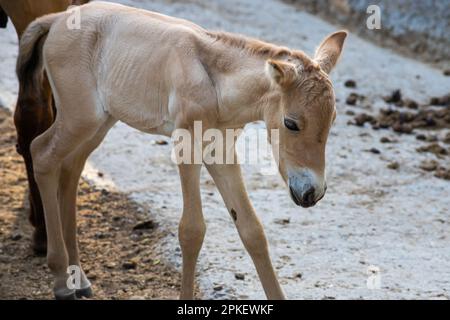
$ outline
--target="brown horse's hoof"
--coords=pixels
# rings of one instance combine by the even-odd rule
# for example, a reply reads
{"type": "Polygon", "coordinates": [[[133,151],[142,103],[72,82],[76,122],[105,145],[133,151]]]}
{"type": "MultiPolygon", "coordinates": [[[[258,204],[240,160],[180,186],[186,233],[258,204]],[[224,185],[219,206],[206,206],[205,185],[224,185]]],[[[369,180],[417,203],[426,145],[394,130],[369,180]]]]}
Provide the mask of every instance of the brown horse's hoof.
{"type": "Polygon", "coordinates": [[[34,253],[39,256],[45,256],[47,252],[47,239],[45,229],[35,229],[33,233],[32,242],[32,248],[34,253]]]}
{"type": "Polygon", "coordinates": [[[81,289],[77,289],[76,292],[76,296],[78,299],[85,298],[92,298],[93,296],[93,291],[91,287],[86,287],[88,288],[81,289]]]}

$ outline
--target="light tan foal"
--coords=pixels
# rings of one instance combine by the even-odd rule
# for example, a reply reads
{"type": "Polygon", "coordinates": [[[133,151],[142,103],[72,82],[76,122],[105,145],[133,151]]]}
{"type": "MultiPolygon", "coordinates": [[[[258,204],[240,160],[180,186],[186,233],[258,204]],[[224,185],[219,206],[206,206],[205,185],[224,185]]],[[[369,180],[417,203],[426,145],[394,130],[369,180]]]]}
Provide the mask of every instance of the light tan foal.
{"type": "MultiPolygon", "coordinates": [[[[329,130],[335,117],[334,92],[327,74],[336,65],[347,33],[339,32],[331,35],[322,43],[313,60],[299,52],[231,34],[209,32],[190,22],[146,11],[108,3],[96,2],[81,7],[81,30],[67,30],[67,13],[50,15],[32,23],[22,38],[18,67],[19,79],[29,75],[35,82],[42,70],[36,61],[42,61],[49,76],[58,110],[53,126],[32,143],[32,153],[36,178],[44,204],[48,235],[48,264],[55,277],[55,298],[73,298],[76,292],[66,286],[68,265],[80,266],[76,241],[76,189],[85,160],[116,121],[122,121],[141,131],[171,136],[178,128],[193,131],[194,121],[201,121],[204,129],[215,128],[224,131],[229,128],[242,128],[246,123],[264,119],[268,129],[279,129],[279,170],[288,185],[292,198],[299,206],[310,207],[321,199],[325,192],[325,146],[329,130]]],[[[268,299],[284,299],[283,294],[270,259],[267,241],[262,226],[248,197],[238,164],[216,164],[207,166],[233,218],[242,240],[253,260],[268,299]]],[[[181,163],[179,167],[183,197],[183,212],[179,227],[179,236],[183,259],[181,299],[192,299],[194,295],[194,279],[196,264],[206,229],[203,217],[200,193],[200,164],[181,163]]],[[[81,289],[89,289],[90,283],[82,272],[81,289]]]]}

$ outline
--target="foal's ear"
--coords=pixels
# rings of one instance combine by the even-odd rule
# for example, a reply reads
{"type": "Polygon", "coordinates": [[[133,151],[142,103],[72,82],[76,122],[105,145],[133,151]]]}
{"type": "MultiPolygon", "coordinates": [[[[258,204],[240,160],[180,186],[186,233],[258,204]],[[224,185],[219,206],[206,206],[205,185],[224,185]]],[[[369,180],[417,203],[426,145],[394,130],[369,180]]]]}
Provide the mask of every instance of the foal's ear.
{"type": "Polygon", "coordinates": [[[343,48],[344,42],[347,36],[347,31],[339,31],[330,35],[324,40],[316,51],[314,59],[320,66],[325,73],[330,73],[336,64],[341,54],[343,48]]]}
{"type": "Polygon", "coordinates": [[[277,84],[281,86],[286,86],[290,84],[295,81],[298,75],[295,65],[287,62],[276,60],[269,59],[266,64],[266,71],[269,77],[277,84]]]}

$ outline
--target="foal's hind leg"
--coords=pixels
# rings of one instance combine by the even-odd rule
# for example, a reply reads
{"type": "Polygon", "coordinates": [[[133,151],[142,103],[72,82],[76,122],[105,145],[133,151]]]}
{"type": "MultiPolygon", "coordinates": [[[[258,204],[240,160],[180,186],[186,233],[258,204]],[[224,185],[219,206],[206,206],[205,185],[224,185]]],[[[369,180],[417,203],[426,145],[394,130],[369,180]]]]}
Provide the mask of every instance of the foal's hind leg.
{"type": "Polygon", "coordinates": [[[77,298],[92,296],[91,284],[85,275],[81,267],[79,255],[77,236],[76,209],[76,203],[79,180],[84,167],[85,163],[91,152],[95,150],[102,141],[109,130],[113,126],[116,121],[111,118],[105,122],[97,132],[94,137],[86,142],[64,160],[61,171],[58,196],[59,196],[60,210],[63,232],[70,266],[78,266],[80,273],[80,287],[76,289],[77,298]]]}
{"type": "Polygon", "coordinates": [[[67,269],[69,265],[69,258],[64,239],[58,200],[57,196],[60,177],[63,161],[80,146],[93,137],[105,120],[105,115],[99,116],[89,108],[84,109],[83,117],[69,114],[72,110],[80,113],[80,103],[75,97],[64,101],[73,101],[63,110],[58,109],[58,114],[55,123],[43,134],[34,140],[31,146],[31,152],[33,160],[35,177],[41,194],[44,208],[47,232],[47,258],[49,267],[55,277],[54,294],[57,299],[75,299],[75,290],[67,287],[67,269]]]}

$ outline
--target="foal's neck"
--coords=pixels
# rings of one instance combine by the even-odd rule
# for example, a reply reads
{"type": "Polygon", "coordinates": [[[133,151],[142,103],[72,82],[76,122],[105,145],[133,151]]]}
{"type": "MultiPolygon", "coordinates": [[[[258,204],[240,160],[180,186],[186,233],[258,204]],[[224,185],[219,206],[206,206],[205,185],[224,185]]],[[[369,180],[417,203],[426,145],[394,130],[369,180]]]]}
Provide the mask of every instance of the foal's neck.
{"type": "Polygon", "coordinates": [[[246,124],[255,121],[264,120],[264,111],[267,106],[275,103],[279,98],[278,94],[274,91],[270,80],[265,71],[266,62],[268,58],[261,56],[253,55],[241,52],[237,49],[228,47],[223,49],[219,47],[209,51],[207,56],[204,62],[212,79],[216,89],[219,109],[218,123],[227,128],[236,127],[242,127],[246,124]]]}

